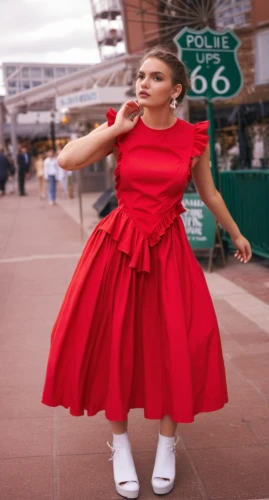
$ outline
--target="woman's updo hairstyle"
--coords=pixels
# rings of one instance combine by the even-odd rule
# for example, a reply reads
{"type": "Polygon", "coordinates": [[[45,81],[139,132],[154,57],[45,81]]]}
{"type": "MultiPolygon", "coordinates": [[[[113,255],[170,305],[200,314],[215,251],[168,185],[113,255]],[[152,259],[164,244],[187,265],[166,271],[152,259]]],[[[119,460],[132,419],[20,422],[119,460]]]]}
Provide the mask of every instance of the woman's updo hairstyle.
{"type": "Polygon", "coordinates": [[[151,49],[143,55],[142,59],[140,62],[140,67],[148,58],[155,58],[160,60],[167,64],[170,68],[172,72],[172,82],[175,87],[178,83],[182,85],[182,89],[181,93],[176,100],[178,104],[182,102],[186,94],[190,88],[190,81],[188,77],[187,69],[183,62],[178,58],[176,54],[167,50],[163,46],[158,46],[151,49]]]}

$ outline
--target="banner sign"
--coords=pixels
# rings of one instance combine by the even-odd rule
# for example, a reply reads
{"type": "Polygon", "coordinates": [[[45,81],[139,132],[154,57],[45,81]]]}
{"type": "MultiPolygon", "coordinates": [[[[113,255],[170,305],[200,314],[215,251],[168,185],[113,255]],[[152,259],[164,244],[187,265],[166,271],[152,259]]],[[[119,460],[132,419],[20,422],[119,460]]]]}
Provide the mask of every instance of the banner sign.
{"type": "Polygon", "coordinates": [[[193,193],[189,194],[185,193],[182,202],[184,207],[187,211],[181,215],[189,242],[193,249],[210,249],[214,246],[215,242],[216,225],[214,216],[205,205],[197,193],[193,193]]]}
{"type": "Polygon", "coordinates": [[[55,103],[56,105],[56,109],[59,111],[66,109],[70,109],[79,107],[83,107],[91,105],[99,104],[101,102],[98,89],[90,89],[83,91],[74,93],[56,97],[55,103]]]}

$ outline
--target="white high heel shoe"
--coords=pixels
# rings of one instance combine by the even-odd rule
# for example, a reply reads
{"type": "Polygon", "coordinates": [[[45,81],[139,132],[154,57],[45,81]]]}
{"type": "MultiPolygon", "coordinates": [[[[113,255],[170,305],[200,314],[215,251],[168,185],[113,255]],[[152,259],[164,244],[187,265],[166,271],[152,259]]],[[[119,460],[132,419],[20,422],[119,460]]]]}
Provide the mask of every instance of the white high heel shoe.
{"type": "Polygon", "coordinates": [[[139,492],[139,483],[133,459],[131,447],[127,432],[120,435],[114,435],[113,443],[112,447],[107,441],[107,444],[112,451],[112,457],[108,460],[113,460],[113,469],[116,491],[122,496],[129,499],[134,499],[138,498],[139,492]]]}
{"type": "Polygon", "coordinates": [[[171,438],[163,436],[159,433],[159,438],[156,455],[154,468],[152,477],[152,481],[151,481],[154,493],[159,495],[163,495],[169,493],[173,488],[175,483],[176,469],[176,447],[179,437],[173,437],[171,438]]]}

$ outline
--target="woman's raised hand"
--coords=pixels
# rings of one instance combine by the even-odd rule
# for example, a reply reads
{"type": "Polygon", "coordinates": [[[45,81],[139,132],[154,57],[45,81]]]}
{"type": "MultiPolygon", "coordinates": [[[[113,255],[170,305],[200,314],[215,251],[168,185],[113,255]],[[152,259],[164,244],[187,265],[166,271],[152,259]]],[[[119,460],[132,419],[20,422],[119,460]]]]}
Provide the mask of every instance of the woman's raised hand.
{"type": "Polygon", "coordinates": [[[127,101],[118,112],[115,121],[115,126],[119,129],[119,134],[124,134],[128,132],[134,128],[137,123],[139,116],[141,108],[136,101],[132,100],[133,101],[127,101]]]}

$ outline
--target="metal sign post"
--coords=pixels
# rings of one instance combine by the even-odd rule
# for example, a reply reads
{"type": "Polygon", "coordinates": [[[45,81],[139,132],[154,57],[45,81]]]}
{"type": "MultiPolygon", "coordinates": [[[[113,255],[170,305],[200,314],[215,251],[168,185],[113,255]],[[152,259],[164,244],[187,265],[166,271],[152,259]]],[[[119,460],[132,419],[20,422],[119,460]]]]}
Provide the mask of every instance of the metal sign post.
{"type": "Polygon", "coordinates": [[[209,128],[212,174],[216,185],[218,188],[218,173],[216,161],[213,111],[212,102],[218,99],[225,99],[233,97],[239,93],[243,84],[243,76],[237,58],[237,49],[241,43],[237,36],[229,29],[221,32],[207,28],[197,31],[190,29],[186,27],[179,33],[175,36],[174,41],[178,48],[179,56],[186,65],[190,73],[191,83],[191,89],[188,95],[188,99],[202,100],[206,100],[208,104],[207,110],[210,123],[210,130],[209,128]]]}
{"type": "Polygon", "coordinates": [[[207,100],[207,117],[209,121],[209,137],[210,155],[210,159],[213,179],[215,184],[216,188],[219,189],[219,182],[218,169],[216,156],[215,143],[215,134],[214,123],[213,108],[211,100],[207,100]]]}
{"type": "Polygon", "coordinates": [[[78,192],[79,210],[80,226],[81,242],[83,242],[84,238],[83,216],[82,197],[82,179],[81,170],[77,170],[78,192]]]}

